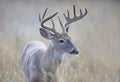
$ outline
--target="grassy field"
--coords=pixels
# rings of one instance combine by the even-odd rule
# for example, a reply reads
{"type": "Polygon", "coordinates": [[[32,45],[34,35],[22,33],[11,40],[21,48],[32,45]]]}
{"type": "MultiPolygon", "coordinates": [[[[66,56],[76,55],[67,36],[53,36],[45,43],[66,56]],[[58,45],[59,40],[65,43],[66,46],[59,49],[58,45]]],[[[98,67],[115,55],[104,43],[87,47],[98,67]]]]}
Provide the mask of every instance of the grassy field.
{"type": "MultiPolygon", "coordinates": [[[[57,71],[59,82],[120,82],[120,22],[120,11],[120,7],[119,2],[105,1],[97,1],[95,0],[92,2],[89,1],[85,2],[77,0],[73,1],[58,1],[58,2],[55,0],[46,2],[44,2],[48,0],[42,1],[26,1],[9,1],[5,0],[3,1],[1,0],[0,3],[0,82],[25,82],[25,77],[22,70],[20,65],[20,61],[21,53],[26,43],[33,40],[37,40],[42,41],[49,45],[49,41],[46,40],[41,37],[39,33],[40,23],[39,25],[38,16],[39,12],[43,12],[46,7],[48,7],[49,8],[48,13],[53,13],[58,10],[60,16],[64,23],[65,23],[62,12],[66,12],[66,8],[70,9],[72,15],[72,5],[75,4],[77,8],[76,11],[80,8],[84,11],[84,8],[87,8],[88,12],[88,15],[81,20],[76,22],[73,24],[71,24],[71,26],[69,34],[72,38],[75,44],[79,49],[80,50],[80,54],[76,56],[68,55],[66,54],[61,65],[60,66],[57,71]]],[[[54,20],[56,21],[56,25],[58,30],[60,30],[60,26],[56,17],[54,20]]],[[[49,22],[48,25],[50,25],[49,22]]],[[[77,14],[79,13],[78,11],[77,14]]]]}

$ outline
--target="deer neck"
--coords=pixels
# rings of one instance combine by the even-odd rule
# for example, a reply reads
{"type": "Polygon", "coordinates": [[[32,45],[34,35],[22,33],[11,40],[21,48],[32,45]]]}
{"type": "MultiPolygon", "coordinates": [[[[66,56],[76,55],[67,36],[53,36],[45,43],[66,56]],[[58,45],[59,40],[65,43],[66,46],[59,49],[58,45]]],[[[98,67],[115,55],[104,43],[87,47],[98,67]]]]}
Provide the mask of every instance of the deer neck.
{"type": "Polygon", "coordinates": [[[58,46],[54,45],[55,44],[51,42],[51,44],[50,44],[47,52],[51,52],[47,54],[52,57],[52,58],[55,62],[59,62],[57,61],[61,62],[62,59],[64,54],[63,50],[61,50],[58,46]]]}
{"type": "Polygon", "coordinates": [[[50,71],[54,73],[59,65],[60,65],[61,62],[64,54],[64,52],[51,42],[51,43],[48,48],[44,57],[45,62],[44,63],[43,67],[45,67],[43,68],[47,70],[45,71],[50,71]]]}

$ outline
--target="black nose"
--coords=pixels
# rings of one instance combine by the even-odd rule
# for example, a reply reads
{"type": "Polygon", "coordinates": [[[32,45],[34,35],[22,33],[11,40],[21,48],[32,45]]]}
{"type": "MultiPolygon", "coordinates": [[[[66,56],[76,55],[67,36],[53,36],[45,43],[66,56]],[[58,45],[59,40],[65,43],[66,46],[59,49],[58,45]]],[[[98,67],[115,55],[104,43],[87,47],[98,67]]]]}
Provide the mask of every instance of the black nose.
{"type": "Polygon", "coordinates": [[[79,53],[79,52],[75,47],[72,51],[72,52],[69,53],[71,54],[75,54],[75,55],[79,53]]]}

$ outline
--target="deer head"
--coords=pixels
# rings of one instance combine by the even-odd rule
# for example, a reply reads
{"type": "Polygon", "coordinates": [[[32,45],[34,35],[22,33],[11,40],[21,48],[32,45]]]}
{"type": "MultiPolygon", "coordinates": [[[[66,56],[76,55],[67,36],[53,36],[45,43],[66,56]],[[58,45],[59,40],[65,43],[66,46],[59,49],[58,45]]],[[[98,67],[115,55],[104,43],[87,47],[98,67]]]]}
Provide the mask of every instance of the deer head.
{"type": "Polygon", "coordinates": [[[78,16],[76,16],[75,5],[73,5],[73,11],[74,17],[72,18],[70,18],[69,10],[67,8],[67,15],[68,13],[67,17],[64,12],[64,16],[66,20],[66,24],[64,26],[62,23],[58,15],[58,19],[62,29],[62,33],[57,32],[55,28],[55,25],[52,18],[56,16],[58,13],[59,12],[53,13],[55,14],[48,16],[50,17],[45,18],[46,13],[48,9],[47,7],[45,11],[43,14],[42,19],[39,13],[39,20],[42,28],[40,28],[40,33],[43,37],[52,41],[54,45],[55,46],[60,49],[61,49],[65,52],[67,52],[71,54],[75,54],[75,55],[79,53],[78,49],[77,49],[73,43],[71,38],[68,34],[69,30],[69,25],[74,22],[79,20],[84,17],[87,13],[87,9],[85,9],[85,13],[83,14],[80,8],[80,15],[78,16]],[[47,21],[51,19],[52,24],[52,28],[48,27],[44,25],[46,21],[47,23],[47,21]]]}

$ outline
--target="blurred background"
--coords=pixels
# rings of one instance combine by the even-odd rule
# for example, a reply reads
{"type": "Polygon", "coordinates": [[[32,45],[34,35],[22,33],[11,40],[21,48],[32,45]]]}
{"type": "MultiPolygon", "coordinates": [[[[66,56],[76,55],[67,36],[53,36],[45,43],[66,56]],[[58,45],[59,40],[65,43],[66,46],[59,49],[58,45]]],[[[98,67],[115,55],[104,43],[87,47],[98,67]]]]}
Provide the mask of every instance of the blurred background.
{"type": "MultiPolygon", "coordinates": [[[[87,16],[86,16],[80,20],[70,25],[71,26],[69,34],[73,40],[75,44],[80,51],[80,53],[78,56],[66,55],[65,56],[62,63],[59,68],[57,72],[59,82],[120,82],[120,15],[120,2],[117,0],[0,0],[0,82],[25,82],[25,77],[20,65],[20,59],[22,51],[26,43],[33,40],[37,40],[42,41],[49,45],[49,41],[41,37],[39,33],[40,24],[38,18],[39,13],[43,13],[43,12],[46,7],[49,8],[47,16],[54,13],[54,12],[58,11],[63,23],[65,23],[65,20],[62,13],[66,13],[66,9],[70,10],[71,17],[73,16],[72,5],[75,4],[76,6],[77,15],[79,15],[79,9],[81,8],[83,12],[86,7],[88,11],[88,12],[87,16]]],[[[56,27],[59,31],[61,31],[59,23],[57,17],[54,19],[56,27]]],[[[51,25],[49,21],[46,25],[51,25]]]]}

